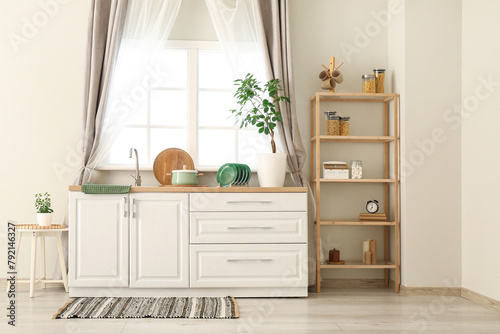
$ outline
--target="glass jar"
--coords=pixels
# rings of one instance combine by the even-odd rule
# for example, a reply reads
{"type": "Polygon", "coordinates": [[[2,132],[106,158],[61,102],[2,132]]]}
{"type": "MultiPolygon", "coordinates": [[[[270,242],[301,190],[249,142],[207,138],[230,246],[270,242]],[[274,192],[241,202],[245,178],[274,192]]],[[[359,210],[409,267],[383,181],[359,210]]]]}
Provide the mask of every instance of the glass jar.
{"type": "Polygon", "coordinates": [[[343,136],[349,136],[350,134],[350,127],[349,123],[350,117],[339,117],[340,119],[339,118],[340,135],[343,136]]]}
{"type": "Polygon", "coordinates": [[[385,73],[385,69],[375,69],[373,70],[375,77],[375,92],[378,93],[385,93],[384,85],[385,73]]]}
{"type": "Polygon", "coordinates": [[[326,134],[329,135],[336,136],[340,135],[339,116],[336,116],[336,112],[334,111],[326,111],[325,109],[324,114],[325,112],[326,124],[326,134]]]}
{"type": "Polygon", "coordinates": [[[352,179],[361,179],[362,177],[362,161],[358,160],[352,160],[350,163],[351,180],[352,179]]]}
{"type": "Polygon", "coordinates": [[[366,74],[362,76],[363,82],[363,93],[375,93],[375,75],[371,74],[366,74]]]}

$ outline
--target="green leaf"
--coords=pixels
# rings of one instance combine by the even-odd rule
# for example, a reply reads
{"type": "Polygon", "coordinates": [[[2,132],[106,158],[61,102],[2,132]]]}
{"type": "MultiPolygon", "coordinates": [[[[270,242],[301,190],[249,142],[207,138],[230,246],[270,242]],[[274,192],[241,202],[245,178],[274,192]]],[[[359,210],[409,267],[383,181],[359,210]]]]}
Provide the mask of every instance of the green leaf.
{"type": "Polygon", "coordinates": [[[260,128],[258,132],[261,133],[265,132],[264,131],[264,128],[262,128],[264,127],[260,128]]]}
{"type": "Polygon", "coordinates": [[[268,128],[265,128],[265,131],[264,131],[267,136],[270,132],[268,128]]]}

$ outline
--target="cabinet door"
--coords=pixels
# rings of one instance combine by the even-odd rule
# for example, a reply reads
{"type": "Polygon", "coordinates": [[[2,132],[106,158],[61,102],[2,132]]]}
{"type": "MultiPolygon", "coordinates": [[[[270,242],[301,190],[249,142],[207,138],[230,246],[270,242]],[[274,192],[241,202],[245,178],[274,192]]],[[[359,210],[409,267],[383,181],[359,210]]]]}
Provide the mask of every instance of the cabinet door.
{"type": "Polygon", "coordinates": [[[188,245],[189,241],[188,228],[188,194],[144,193],[130,194],[131,201],[130,203],[131,221],[130,245],[131,255],[130,287],[142,288],[188,287],[189,283],[188,245]]]}
{"type": "Polygon", "coordinates": [[[89,195],[78,192],[70,192],[69,229],[69,285],[75,287],[128,287],[128,240],[129,230],[127,209],[128,201],[128,194],[89,195]]]}

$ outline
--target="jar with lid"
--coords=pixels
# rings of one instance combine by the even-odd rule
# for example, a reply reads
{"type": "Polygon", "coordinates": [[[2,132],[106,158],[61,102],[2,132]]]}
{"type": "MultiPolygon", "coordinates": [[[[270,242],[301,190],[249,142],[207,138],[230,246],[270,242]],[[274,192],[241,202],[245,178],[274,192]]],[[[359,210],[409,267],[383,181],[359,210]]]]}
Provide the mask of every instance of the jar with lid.
{"type": "Polygon", "coordinates": [[[375,92],[378,93],[385,93],[384,85],[385,73],[385,69],[374,69],[373,72],[374,72],[375,80],[375,92]]]}
{"type": "Polygon", "coordinates": [[[340,135],[343,136],[349,136],[350,134],[350,127],[349,123],[350,117],[339,117],[340,119],[339,118],[340,135]]]}
{"type": "Polygon", "coordinates": [[[375,75],[371,74],[366,74],[362,76],[363,82],[363,93],[375,93],[375,75]]]}
{"type": "Polygon", "coordinates": [[[326,131],[327,135],[338,136],[340,133],[339,120],[339,116],[336,116],[336,112],[334,111],[329,111],[325,110],[324,113],[325,113],[326,125],[326,131]]]}
{"type": "Polygon", "coordinates": [[[352,160],[350,163],[351,180],[352,179],[361,179],[362,177],[362,161],[358,160],[352,160]]]}

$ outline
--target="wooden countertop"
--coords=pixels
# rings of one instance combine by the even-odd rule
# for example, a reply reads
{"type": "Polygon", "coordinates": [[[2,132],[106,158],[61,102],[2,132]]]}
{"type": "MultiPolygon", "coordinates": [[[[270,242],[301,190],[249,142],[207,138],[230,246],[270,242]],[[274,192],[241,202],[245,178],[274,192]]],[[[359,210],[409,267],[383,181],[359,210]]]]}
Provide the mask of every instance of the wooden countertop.
{"type": "MultiPolygon", "coordinates": [[[[190,193],[296,193],[298,192],[303,193],[307,192],[307,187],[164,187],[156,186],[158,187],[150,186],[138,187],[132,186],[130,191],[131,193],[154,192],[190,193]]],[[[81,191],[81,186],[69,186],[69,191],[81,191]]]]}

